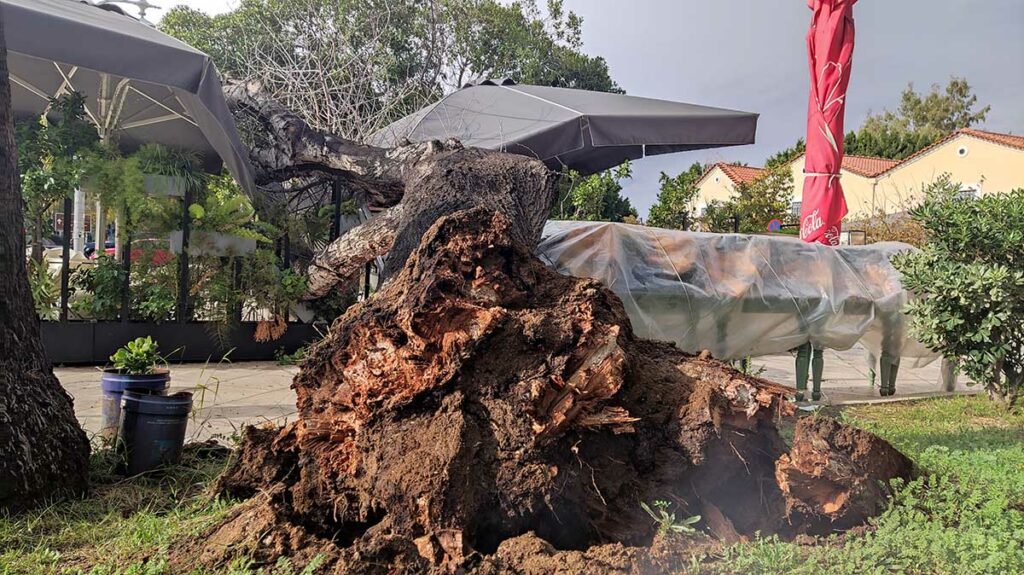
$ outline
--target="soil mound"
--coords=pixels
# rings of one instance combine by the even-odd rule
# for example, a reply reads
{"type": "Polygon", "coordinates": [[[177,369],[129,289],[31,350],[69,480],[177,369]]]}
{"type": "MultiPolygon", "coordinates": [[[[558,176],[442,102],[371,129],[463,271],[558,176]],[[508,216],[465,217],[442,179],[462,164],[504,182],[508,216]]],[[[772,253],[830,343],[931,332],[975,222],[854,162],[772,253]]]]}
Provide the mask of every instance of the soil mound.
{"type": "Polygon", "coordinates": [[[513,239],[507,219],[481,208],[444,217],[429,229],[402,271],[380,291],[336,320],[327,337],[312,349],[293,385],[297,393],[298,421],[280,430],[249,430],[235,460],[218,485],[223,492],[250,500],[200,538],[183,544],[172,557],[191,566],[221,564],[242,551],[270,562],[284,554],[300,565],[321,554],[326,569],[339,573],[677,573],[689,558],[693,539],[657,536],[658,525],[640,504],[660,501],[679,520],[700,514],[698,527],[728,542],[770,532],[786,536],[827,533],[861,523],[884,503],[883,482],[911,474],[910,462],[881,439],[828,420],[806,420],[798,426],[792,452],[778,435],[776,420],[793,413],[789,388],[744,375],[711,358],[686,355],[670,345],[635,339],[620,301],[598,282],[557,275],[513,239]]]}

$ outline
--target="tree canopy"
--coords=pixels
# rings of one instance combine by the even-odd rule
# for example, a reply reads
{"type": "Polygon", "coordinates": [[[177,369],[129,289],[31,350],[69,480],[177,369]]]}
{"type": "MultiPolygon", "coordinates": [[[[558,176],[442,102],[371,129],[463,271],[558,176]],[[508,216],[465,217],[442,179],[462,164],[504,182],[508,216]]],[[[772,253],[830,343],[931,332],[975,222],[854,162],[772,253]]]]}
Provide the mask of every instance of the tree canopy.
{"type": "Polygon", "coordinates": [[[899,105],[896,110],[868,116],[859,130],[847,134],[845,140],[845,150],[848,154],[883,157],[893,159],[903,159],[956,131],[984,121],[991,107],[987,105],[976,109],[978,99],[965,78],[952,77],[944,88],[935,83],[927,94],[918,93],[911,84],[902,92],[899,105]]]}
{"type": "Polygon", "coordinates": [[[559,197],[554,206],[551,215],[552,219],[621,222],[636,223],[638,214],[629,199],[621,195],[623,181],[632,178],[632,165],[627,161],[613,170],[609,170],[586,177],[581,177],[573,170],[561,179],[559,197]]]}
{"type": "Polygon", "coordinates": [[[581,53],[582,18],[564,9],[561,0],[549,0],[542,10],[534,0],[522,0],[506,4],[497,0],[437,0],[429,3],[415,0],[243,0],[235,10],[214,17],[181,5],[168,12],[161,22],[161,29],[209,54],[222,72],[235,79],[258,82],[263,90],[290,109],[300,110],[313,128],[358,141],[391,122],[426,105],[471,80],[486,77],[509,77],[519,82],[605,91],[621,91],[611,78],[605,60],[581,53]]]}
{"type": "MultiPolygon", "coordinates": [[[[984,121],[990,109],[990,105],[977,108],[977,98],[966,79],[953,77],[944,88],[935,83],[927,94],[917,93],[911,83],[901,94],[900,103],[895,111],[886,111],[868,116],[859,129],[848,132],[844,139],[845,154],[878,157],[901,160],[931,145],[940,139],[956,131],[984,121]]],[[[788,163],[800,156],[805,151],[805,141],[801,138],[794,146],[774,154],[767,159],[765,166],[769,168],[788,163]]]]}
{"type": "Polygon", "coordinates": [[[745,182],[736,185],[734,194],[727,202],[710,202],[700,220],[702,231],[724,233],[733,231],[733,219],[738,217],[740,233],[762,233],[767,231],[768,223],[774,219],[783,219],[788,214],[794,190],[794,185],[791,171],[783,164],[767,171],[752,182],[745,182]]]}
{"type": "Polygon", "coordinates": [[[698,193],[697,183],[705,171],[706,167],[699,163],[694,163],[686,170],[673,177],[662,171],[659,177],[660,187],[656,202],[650,209],[648,219],[648,225],[669,229],[686,230],[693,224],[694,220],[692,207],[698,193]]]}

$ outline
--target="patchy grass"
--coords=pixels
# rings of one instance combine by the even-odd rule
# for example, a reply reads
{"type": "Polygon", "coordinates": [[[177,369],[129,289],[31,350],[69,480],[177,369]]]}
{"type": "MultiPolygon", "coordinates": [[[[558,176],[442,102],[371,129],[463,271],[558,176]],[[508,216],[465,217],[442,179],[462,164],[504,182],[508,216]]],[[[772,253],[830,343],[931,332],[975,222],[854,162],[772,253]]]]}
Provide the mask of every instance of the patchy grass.
{"type": "Polygon", "coordinates": [[[229,506],[228,502],[209,498],[204,491],[209,482],[219,474],[225,463],[225,454],[214,451],[191,448],[184,454],[181,464],[159,474],[125,479],[112,474],[113,458],[108,449],[93,454],[90,472],[93,489],[87,498],[51,504],[29,512],[11,516],[0,515],[0,575],[73,574],[105,575],[117,573],[148,574],[162,573],[159,560],[146,564],[141,563],[142,558],[159,554],[173,538],[186,533],[197,532],[217,519],[229,506]]]}
{"type": "MultiPolygon", "coordinates": [[[[712,557],[696,557],[687,574],[936,574],[962,575],[1024,572],[1024,415],[1005,413],[982,397],[974,396],[848,408],[837,415],[846,421],[873,431],[903,450],[931,475],[900,487],[891,507],[864,532],[799,545],[772,538],[731,546],[712,557]]],[[[123,479],[111,475],[109,456],[103,451],[92,460],[94,490],[87,499],[54,504],[27,514],[0,518],[0,575],[171,575],[163,558],[167,545],[178,536],[199,532],[222,516],[231,503],[208,497],[206,487],[224,466],[224,455],[189,451],[181,465],[160,476],[123,479]]],[[[248,575],[259,570],[243,559],[223,571],[230,575],[248,575]]],[[[270,575],[292,575],[296,573],[285,560],[269,570],[270,575]]]]}
{"type": "Polygon", "coordinates": [[[813,545],[797,545],[772,538],[728,547],[721,556],[700,566],[699,573],[786,574],[922,574],[934,575],[1011,574],[1024,572],[1024,414],[1006,413],[980,395],[855,407],[839,412],[842,420],[877,433],[910,456],[929,476],[900,487],[889,509],[862,533],[818,541],[813,545]]]}

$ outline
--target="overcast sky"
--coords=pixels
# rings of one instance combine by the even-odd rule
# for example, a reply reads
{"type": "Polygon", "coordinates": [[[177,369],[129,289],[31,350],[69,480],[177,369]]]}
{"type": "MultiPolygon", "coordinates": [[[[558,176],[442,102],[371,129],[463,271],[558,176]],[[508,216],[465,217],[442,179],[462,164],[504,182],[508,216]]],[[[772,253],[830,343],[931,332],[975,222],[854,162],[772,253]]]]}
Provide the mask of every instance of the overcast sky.
{"type": "MultiPolygon", "coordinates": [[[[607,58],[612,76],[629,94],[745,110],[760,113],[757,141],[755,145],[649,158],[635,163],[634,177],[625,190],[643,218],[656,196],[658,172],[678,173],[695,161],[742,161],[759,166],[768,155],[792,144],[805,130],[808,76],[804,38],[811,14],[802,0],[566,0],[567,7],[583,17],[584,51],[607,58]]],[[[967,77],[982,102],[993,107],[984,128],[1024,134],[1024,0],[860,0],[855,7],[857,34],[853,72],[847,103],[847,127],[857,127],[869,112],[896,107],[900,91],[911,81],[920,91],[935,83],[945,83],[951,75],[967,77]]],[[[150,0],[161,5],[187,4],[211,13],[224,11],[237,4],[230,0],[150,0]]],[[[161,15],[159,10],[150,13],[150,21],[161,15]]]]}

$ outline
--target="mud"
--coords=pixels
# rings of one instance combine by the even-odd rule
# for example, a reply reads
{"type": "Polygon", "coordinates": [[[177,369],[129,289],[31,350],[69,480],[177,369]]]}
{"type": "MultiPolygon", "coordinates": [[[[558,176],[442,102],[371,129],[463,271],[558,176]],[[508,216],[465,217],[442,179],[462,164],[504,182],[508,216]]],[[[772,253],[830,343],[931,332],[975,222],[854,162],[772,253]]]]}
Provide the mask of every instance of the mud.
{"type": "Polygon", "coordinates": [[[326,573],[678,573],[708,539],[657,536],[657,524],[639,504],[665,501],[678,519],[701,515],[696,527],[727,543],[773,532],[784,537],[825,534],[860,524],[885,504],[884,481],[913,472],[908,460],[877,437],[824,419],[798,426],[794,449],[789,453],[774,424],[793,413],[789,388],[744,375],[711,358],[686,355],[670,345],[635,339],[620,301],[599,283],[553,273],[513,240],[505,217],[478,208],[442,218],[429,230],[399,276],[336,321],[327,337],[312,349],[293,385],[297,393],[298,421],[280,430],[249,430],[235,460],[217,486],[228,495],[251,499],[201,537],[183,543],[171,555],[212,567],[244,552],[269,562],[286,555],[298,566],[320,554],[326,573]]]}

